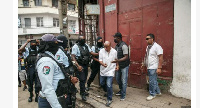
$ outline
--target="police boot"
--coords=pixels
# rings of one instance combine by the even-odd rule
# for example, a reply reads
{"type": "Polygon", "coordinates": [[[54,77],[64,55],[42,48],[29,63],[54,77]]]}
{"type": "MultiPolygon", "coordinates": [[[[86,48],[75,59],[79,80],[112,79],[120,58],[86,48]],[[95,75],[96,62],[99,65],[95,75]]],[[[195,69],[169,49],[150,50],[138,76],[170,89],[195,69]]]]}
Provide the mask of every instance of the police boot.
{"type": "Polygon", "coordinates": [[[40,93],[36,93],[35,102],[38,102],[38,94],[40,93]]]}
{"type": "Polygon", "coordinates": [[[87,84],[86,91],[89,91],[90,88],[90,84],[87,84]]]}
{"type": "Polygon", "coordinates": [[[87,101],[87,99],[84,92],[83,94],[82,92],[81,97],[83,101],[87,101]]]}
{"type": "Polygon", "coordinates": [[[89,96],[89,93],[87,92],[83,93],[86,95],[84,96],[89,96]]]}
{"type": "Polygon", "coordinates": [[[32,102],[33,93],[31,92],[30,91],[30,96],[28,100],[28,102],[32,102]]]}

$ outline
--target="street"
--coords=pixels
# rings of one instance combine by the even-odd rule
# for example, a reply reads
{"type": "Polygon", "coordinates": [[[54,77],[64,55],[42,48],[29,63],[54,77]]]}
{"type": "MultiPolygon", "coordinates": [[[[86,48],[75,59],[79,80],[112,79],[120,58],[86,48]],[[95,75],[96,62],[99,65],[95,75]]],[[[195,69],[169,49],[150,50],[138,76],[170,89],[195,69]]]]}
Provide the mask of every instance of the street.
{"type": "MultiPolygon", "coordinates": [[[[191,104],[191,101],[183,98],[178,98],[167,93],[163,93],[162,96],[158,96],[154,99],[151,101],[147,101],[146,98],[148,95],[148,91],[143,89],[139,89],[131,87],[127,87],[127,95],[125,101],[120,101],[120,97],[118,96],[113,95],[113,102],[110,107],[113,108],[181,108],[181,106],[190,106],[185,108],[190,108],[191,104]]],[[[89,97],[86,102],[82,102],[81,99],[80,95],[78,92],[76,96],[77,96],[76,108],[106,108],[105,104],[106,102],[106,97],[102,96],[104,95],[104,91],[96,85],[92,84],[89,93],[89,97]]],[[[28,101],[29,93],[27,88],[24,92],[23,89],[22,91],[23,87],[18,87],[18,108],[38,108],[37,104],[35,101],[35,97],[33,97],[33,102],[29,103],[28,101]]],[[[114,93],[118,92],[118,86],[115,84],[113,84],[113,91],[114,93]]],[[[79,91],[79,84],[75,84],[78,89],[79,91]]]]}

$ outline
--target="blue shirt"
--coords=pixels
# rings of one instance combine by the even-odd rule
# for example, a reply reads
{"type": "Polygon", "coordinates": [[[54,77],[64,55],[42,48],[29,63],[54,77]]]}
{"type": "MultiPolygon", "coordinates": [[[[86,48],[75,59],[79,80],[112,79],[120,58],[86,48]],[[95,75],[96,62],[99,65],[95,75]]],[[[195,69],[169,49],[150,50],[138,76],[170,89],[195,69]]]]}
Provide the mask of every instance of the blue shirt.
{"type": "MultiPolygon", "coordinates": [[[[75,44],[72,48],[72,53],[70,54],[74,54],[77,58],[78,57],[80,56],[80,52],[79,48],[77,44],[75,44]]],[[[91,50],[89,46],[87,44],[85,45],[89,47],[88,48],[89,52],[91,52],[91,50]]],[[[85,46],[80,46],[83,47],[85,50],[85,46]]]]}
{"type": "MultiPolygon", "coordinates": [[[[58,101],[57,97],[55,92],[57,88],[58,82],[60,79],[64,79],[65,78],[63,73],[60,68],[55,61],[48,57],[42,57],[37,63],[36,67],[40,81],[42,86],[42,90],[40,91],[40,95],[44,97],[46,97],[47,101],[48,101],[52,108],[62,108],[58,101]]],[[[46,51],[44,52],[52,56],[52,57],[56,57],[53,54],[48,51],[46,51]]]]}
{"type": "Polygon", "coordinates": [[[55,53],[55,58],[59,63],[63,63],[65,66],[66,67],[70,66],[69,65],[68,58],[65,53],[66,52],[64,52],[59,48],[56,54],[55,53]]]}
{"type": "MultiPolygon", "coordinates": [[[[99,52],[95,52],[95,46],[92,46],[91,49],[92,52],[97,53],[99,52]]],[[[99,51],[104,47],[99,47],[101,48],[97,47],[99,51]]]]}

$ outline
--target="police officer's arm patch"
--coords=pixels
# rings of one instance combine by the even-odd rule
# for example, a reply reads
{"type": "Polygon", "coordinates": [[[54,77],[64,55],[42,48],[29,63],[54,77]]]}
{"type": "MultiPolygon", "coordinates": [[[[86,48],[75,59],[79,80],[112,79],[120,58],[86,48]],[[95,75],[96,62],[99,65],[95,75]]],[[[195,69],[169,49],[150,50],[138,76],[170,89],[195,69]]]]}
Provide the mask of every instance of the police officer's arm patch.
{"type": "Polygon", "coordinates": [[[56,55],[57,60],[60,60],[60,55],[56,55]]]}
{"type": "Polygon", "coordinates": [[[44,66],[43,69],[43,73],[46,75],[48,75],[50,71],[50,67],[48,66],[44,66]]]}

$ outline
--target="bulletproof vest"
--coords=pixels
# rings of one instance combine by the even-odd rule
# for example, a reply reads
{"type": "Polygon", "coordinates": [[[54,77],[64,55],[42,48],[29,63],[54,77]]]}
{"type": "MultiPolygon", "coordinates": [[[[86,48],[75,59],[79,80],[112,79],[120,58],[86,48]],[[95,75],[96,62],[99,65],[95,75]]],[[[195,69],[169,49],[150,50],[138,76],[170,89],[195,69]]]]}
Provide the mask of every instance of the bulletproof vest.
{"type": "Polygon", "coordinates": [[[77,44],[79,48],[80,53],[80,57],[78,57],[77,61],[79,64],[88,65],[90,61],[90,53],[87,45],[85,43],[84,47],[85,45],[85,49],[81,46],[78,44],[77,44]]]}
{"type": "MultiPolygon", "coordinates": [[[[116,45],[115,49],[117,51],[117,57],[118,57],[118,59],[120,59],[124,57],[124,55],[123,55],[123,50],[122,50],[122,47],[123,45],[127,45],[125,42],[122,41],[119,45],[116,45]]],[[[130,60],[128,55],[128,59],[124,61],[121,62],[119,62],[119,66],[120,68],[124,68],[130,64],[130,60]]],[[[129,55],[129,54],[128,54],[129,55]]]]}
{"type": "Polygon", "coordinates": [[[30,64],[35,64],[37,58],[37,54],[38,54],[37,50],[31,50],[31,48],[27,48],[29,49],[29,54],[27,58],[27,63],[30,64]]]}

